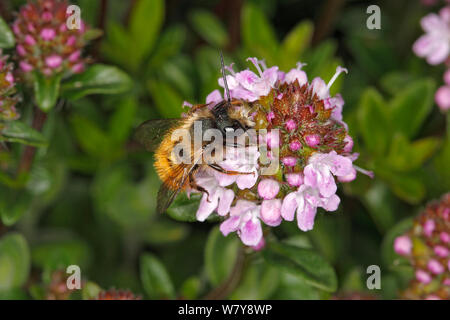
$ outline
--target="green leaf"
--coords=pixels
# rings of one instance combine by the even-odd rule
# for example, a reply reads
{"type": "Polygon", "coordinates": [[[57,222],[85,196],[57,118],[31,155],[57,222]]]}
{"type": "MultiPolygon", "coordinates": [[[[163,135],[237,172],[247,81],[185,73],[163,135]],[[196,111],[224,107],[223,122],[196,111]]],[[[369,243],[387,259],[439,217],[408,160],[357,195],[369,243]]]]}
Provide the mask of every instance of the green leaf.
{"type": "Polygon", "coordinates": [[[95,123],[88,119],[80,115],[74,114],[70,119],[71,124],[78,142],[83,150],[88,154],[95,157],[102,158],[107,158],[112,155],[113,151],[111,141],[104,131],[100,128],[95,123]]]}
{"type": "Polygon", "coordinates": [[[73,76],[62,84],[62,96],[68,99],[75,100],[90,94],[119,94],[128,91],[132,86],[132,81],[126,73],[115,67],[101,64],[95,64],[82,73],[73,76]]]}
{"type": "Polygon", "coordinates": [[[134,6],[130,16],[130,23],[129,30],[133,44],[133,49],[130,53],[135,61],[134,65],[139,66],[143,59],[150,51],[153,47],[163,23],[165,12],[164,0],[138,0],[134,6]]]}
{"type": "Polygon", "coordinates": [[[208,279],[213,286],[217,286],[223,283],[227,279],[231,272],[237,258],[238,251],[240,244],[235,235],[230,235],[225,238],[220,231],[218,225],[211,230],[206,243],[205,252],[205,268],[208,279]]]}
{"type": "Polygon", "coordinates": [[[426,190],[421,178],[410,173],[403,173],[395,172],[384,167],[380,165],[376,168],[375,172],[375,176],[379,176],[388,183],[392,190],[397,196],[411,204],[417,204],[424,198],[426,190]]]}
{"type": "Polygon", "coordinates": [[[182,112],[182,107],[183,99],[172,87],[165,83],[152,80],[148,82],[148,87],[153,98],[155,102],[157,108],[160,114],[165,118],[179,118],[182,112]]]}
{"type": "Polygon", "coordinates": [[[171,279],[164,265],[154,255],[150,254],[145,254],[141,256],[140,263],[140,273],[142,284],[146,293],[150,299],[175,299],[175,290],[171,279]]]}
{"type": "Polygon", "coordinates": [[[0,16],[0,48],[12,48],[15,44],[15,39],[13,33],[6,22],[0,16]]]}
{"type": "MultiPolygon", "coordinates": [[[[175,220],[183,222],[197,222],[196,213],[200,203],[201,195],[199,194],[191,194],[189,198],[186,193],[182,192],[175,199],[167,210],[166,212],[169,216],[175,220]]],[[[219,220],[218,215],[212,215],[205,221],[214,222],[219,220]]]]}
{"type": "Polygon", "coordinates": [[[137,103],[133,97],[129,97],[119,102],[115,111],[109,120],[109,137],[113,139],[116,143],[121,143],[125,142],[128,138],[132,130],[137,110],[137,103]]]}
{"type": "Polygon", "coordinates": [[[201,287],[201,280],[197,277],[191,277],[187,279],[183,282],[183,283],[180,290],[181,297],[184,299],[190,300],[197,299],[199,295],[201,287]]]}
{"type": "Polygon", "coordinates": [[[364,139],[365,144],[368,150],[377,156],[385,156],[391,136],[390,131],[391,131],[387,111],[387,106],[380,94],[374,88],[369,88],[363,93],[360,101],[358,113],[359,125],[359,129],[364,139]]]}
{"type": "Polygon", "coordinates": [[[30,127],[26,124],[17,120],[6,123],[6,127],[2,130],[0,136],[0,140],[11,142],[15,142],[33,146],[40,147],[47,146],[48,143],[46,139],[43,134],[37,131],[30,127]]]}
{"type": "Polygon", "coordinates": [[[263,250],[263,256],[267,262],[276,266],[285,271],[302,278],[310,285],[328,292],[334,292],[337,288],[337,278],[334,270],[324,258],[311,249],[306,249],[286,244],[272,242],[267,245],[266,250],[263,250]]]}
{"type": "Polygon", "coordinates": [[[398,171],[404,172],[414,170],[420,168],[435,152],[441,143],[441,139],[432,137],[428,138],[424,138],[411,143],[401,134],[396,134],[393,139],[389,156],[387,160],[390,167],[398,171]]]}
{"type": "Polygon", "coordinates": [[[362,199],[364,202],[371,216],[379,230],[383,232],[387,230],[392,226],[395,221],[395,206],[396,202],[395,198],[385,184],[379,182],[375,182],[371,188],[366,192],[362,199]]]}
{"type": "Polygon", "coordinates": [[[15,224],[30,208],[32,198],[28,192],[24,191],[18,192],[15,190],[0,186],[0,212],[1,222],[6,226],[11,226],[15,224]]]}
{"type": "Polygon", "coordinates": [[[247,2],[242,11],[241,22],[241,33],[243,38],[243,42],[247,50],[261,59],[266,59],[267,65],[272,65],[276,63],[279,45],[275,35],[275,31],[262,11],[257,5],[247,2]]]}
{"type": "Polygon", "coordinates": [[[309,46],[311,41],[314,27],[313,23],[310,21],[302,21],[295,26],[287,35],[284,39],[281,45],[281,50],[283,57],[282,61],[280,61],[280,70],[286,70],[295,67],[296,62],[298,62],[301,56],[304,52],[309,46]]]}
{"type": "Polygon", "coordinates": [[[405,137],[410,138],[415,136],[433,107],[433,98],[435,90],[435,82],[430,79],[424,79],[422,80],[418,80],[396,95],[390,104],[392,119],[392,123],[395,124],[395,130],[405,135],[405,137]]]}
{"type": "Polygon", "coordinates": [[[198,9],[190,12],[189,16],[189,20],[194,30],[212,46],[218,48],[223,48],[227,45],[229,41],[227,32],[224,26],[220,20],[213,14],[206,10],[198,9]]]}
{"type": "Polygon", "coordinates": [[[50,272],[59,269],[66,269],[68,266],[73,264],[78,265],[82,268],[87,266],[90,260],[91,254],[89,246],[84,242],[78,239],[70,238],[65,235],[60,235],[51,239],[45,240],[33,246],[31,251],[33,265],[35,265],[50,272]]]}
{"type": "Polygon", "coordinates": [[[33,71],[34,85],[34,90],[35,100],[38,106],[41,110],[45,112],[49,112],[55,105],[57,101],[59,94],[61,78],[61,75],[56,75],[49,78],[46,77],[36,70],[34,73],[33,71]]]}
{"type": "Polygon", "coordinates": [[[8,290],[22,286],[28,278],[30,267],[30,255],[28,246],[26,240],[21,234],[15,233],[8,233],[0,239],[0,292],[8,291],[8,290]]]}
{"type": "Polygon", "coordinates": [[[239,285],[229,299],[236,300],[260,300],[271,299],[271,296],[278,287],[280,278],[280,273],[278,269],[270,265],[253,262],[246,270],[239,285]]]}
{"type": "Polygon", "coordinates": [[[150,71],[154,71],[153,68],[159,68],[159,66],[163,66],[168,59],[180,52],[186,38],[186,28],[182,25],[176,25],[167,28],[161,35],[159,40],[153,52],[149,62],[150,71]]]}

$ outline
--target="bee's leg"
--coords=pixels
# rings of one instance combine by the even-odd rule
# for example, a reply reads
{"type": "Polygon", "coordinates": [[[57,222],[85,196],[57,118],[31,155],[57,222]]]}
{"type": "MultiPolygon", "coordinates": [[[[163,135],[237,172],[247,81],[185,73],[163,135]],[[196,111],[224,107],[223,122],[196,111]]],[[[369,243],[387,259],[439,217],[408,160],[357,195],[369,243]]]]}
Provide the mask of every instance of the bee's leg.
{"type": "Polygon", "coordinates": [[[255,172],[242,172],[230,170],[227,170],[215,164],[208,164],[209,166],[210,167],[215,170],[225,174],[232,175],[250,174],[255,174],[255,172]]]}
{"type": "Polygon", "coordinates": [[[210,202],[212,202],[209,200],[210,196],[209,192],[204,188],[196,183],[195,179],[193,174],[190,174],[189,179],[189,183],[190,187],[197,190],[201,192],[203,192],[207,194],[207,201],[210,202]]]}

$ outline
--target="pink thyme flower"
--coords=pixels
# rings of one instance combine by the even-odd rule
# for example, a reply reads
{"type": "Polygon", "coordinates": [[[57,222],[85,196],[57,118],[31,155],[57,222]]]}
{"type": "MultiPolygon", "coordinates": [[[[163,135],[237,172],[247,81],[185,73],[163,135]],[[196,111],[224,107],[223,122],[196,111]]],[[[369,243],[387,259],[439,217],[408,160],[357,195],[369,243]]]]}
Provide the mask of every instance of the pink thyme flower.
{"type": "Polygon", "coordinates": [[[307,165],[304,170],[304,177],[305,184],[313,188],[318,188],[322,196],[327,197],[331,196],[336,192],[337,188],[333,175],[338,177],[347,175],[352,173],[353,168],[352,161],[346,157],[338,155],[334,150],[327,154],[322,154],[318,153],[311,156],[307,165]]]}
{"type": "Polygon", "coordinates": [[[420,37],[413,45],[413,50],[418,57],[426,58],[427,62],[432,65],[436,65],[445,61],[450,52],[450,8],[445,6],[439,13],[439,15],[431,13],[421,19],[421,25],[426,34],[420,37]]]}
{"type": "Polygon", "coordinates": [[[293,221],[295,212],[297,212],[297,223],[300,230],[305,231],[313,229],[316,212],[318,207],[321,207],[328,211],[335,211],[339,204],[340,200],[334,193],[329,197],[324,197],[319,194],[318,190],[306,185],[301,185],[297,191],[289,193],[284,199],[282,205],[281,214],[284,219],[288,221],[293,221]]]}
{"type": "Polygon", "coordinates": [[[297,68],[292,69],[287,73],[283,79],[283,82],[290,83],[292,83],[297,80],[300,86],[301,86],[307,83],[308,79],[306,73],[302,70],[300,69],[306,64],[302,64],[303,63],[297,63],[297,68]]]}
{"type": "Polygon", "coordinates": [[[223,216],[229,212],[232,202],[234,198],[234,192],[230,189],[225,188],[219,185],[219,184],[215,177],[205,172],[196,175],[196,180],[197,184],[203,187],[208,193],[204,193],[201,200],[199,207],[196,214],[197,220],[202,221],[206,220],[210,214],[217,210],[218,214],[223,216]]]}
{"type": "Polygon", "coordinates": [[[412,243],[410,238],[406,235],[402,236],[400,236],[395,239],[394,244],[394,249],[397,254],[404,255],[408,255],[411,253],[412,247],[412,243]]]}
{"type": "MultiPolygon", "coordinates": [[[[231,66],[227,69],[233,74],[226,77],[231,97],[238,99],[246,100],[251,102],[256,100],[261,96],[267,95],[273,87],[278,78],[278,67],[266,68],[264,62],[254,58],[248,58],[247,60],[252,62],[257,70],[259,75],[257,75],[248,69],[235,74],[231,66]]],[[[218,82],[220,86],[224,87],[224,83],[221,77],[218,82]]]]}
{"type": "Polygon", "coordinates": [[[260,197],[266,200],[274,199],[278,193],[280,189],[279,183],[276,181],[272,179],[265,179],[258,183],[258,193],[260,197]]]}
{"type": "Polygon", "coordinates": [[[230,233],[236,231],[244,244],[248,246],[255,246],[259,244],[263,236],[261,224],[259,219],[260,215],[260,207],[253,202],[242,200],[238,200],[235,206],[231,208],[229,218],[220,225],[221,232],[226,236],[230,233]]]}

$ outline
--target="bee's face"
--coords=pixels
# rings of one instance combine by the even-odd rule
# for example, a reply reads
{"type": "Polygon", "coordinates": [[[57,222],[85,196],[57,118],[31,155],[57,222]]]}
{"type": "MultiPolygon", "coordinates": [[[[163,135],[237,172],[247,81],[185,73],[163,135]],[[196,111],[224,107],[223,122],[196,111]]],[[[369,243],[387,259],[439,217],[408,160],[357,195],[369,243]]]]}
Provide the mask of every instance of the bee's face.
{"type": "Polygon", "coordinates": [[[227,133],[232,133],[237,131],[241,129],[243,133],[253,126],[253,122],[249,119],[248,112],[242,112],[241,108],[238,109],[241,110],[237,112],[235,107],[231,105],[225,101],[223,101],[218,104],[212,109],[212,113],[215,118],[216,125],[217,127],[225,137],[227,133]]]}

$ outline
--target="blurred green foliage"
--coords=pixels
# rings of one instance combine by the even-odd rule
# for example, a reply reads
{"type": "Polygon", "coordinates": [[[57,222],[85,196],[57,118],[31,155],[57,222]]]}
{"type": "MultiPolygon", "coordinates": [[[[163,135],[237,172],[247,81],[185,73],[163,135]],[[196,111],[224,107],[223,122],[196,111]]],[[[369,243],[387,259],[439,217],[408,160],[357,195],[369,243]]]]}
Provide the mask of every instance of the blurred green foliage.
{"type": "MultiPolygon", "coordinates": [[[[22,119],[4,130],[2,138],[11,149],[0,149],[0,298],[44,298],[53,272],[73,264],[80,265],[85,285],[80,295],[72,294],[72,298],[93,299],[102,288],[127,288],[150,299],[182,298],[195,299],[214,293],[216,297],[238,299],[326,299],[336,291],[365,291],[366,267],[375,264],[382,266],[382,289],[375,293],[385,298],[395,298],[412,273],[392,250],[393,239],[411,225],[411,219],[425,203],[450,189],[450,117],[439,112],[432,99],[443,70],[431,67],[412,54],[411,45],[420,33],[419,18],[426,13],[426,9],[406,1],[382,2],[383,26],[381,30],[365,29],[365,6],[356,2],[348,2],[337,15],[327,38],[318,40],[313,37],[324,21],[312,21],[326,5],[326,1],[244,1],[239,12],[226,9],[227,1],[192,1],[185,3],[159,0],[107,1],[107,8],[102,8],[99,1],[80,0],[82,15],[92,26],[106,25],[102,37],[87,50],[98,62],[82,74],[67,79],[35,77],[34,88],[24,91],[24,100],[20,105],[22,119]],[[286,71],[301,61],[310,80],[317,76],[329,80],[339,64],[351,71],[332,87],[332,94],[341,92],[346,102],[344,116],[360,156],[357,164],[375,172],[375,180],[362,176],[339,190],[342,203],[337,213],[319,214],[313,231],[303,234],[294,224],[284,223],[269,236],[266,248],[259,253],[244,249],[235,235],[222,236],[213,217],[205,223],[194,223],[198,197],[179,196],[165,216],[158,216],[154,213],[159,182],[152,166],[152,154],[139,150],[131,140],[133,129],[143,121],[153,118],[172,118],[181,116],[183,100],[201,104],[211,91],[218,88],[220,74],[218,48],[224,50],[226,65],[235,62],[238,68],[248,67],[245,58],[255,56],[286,71]],[[16,168],[25,144],[38,147],[32,168],[28,175],[17,180],[11,174],[16,168]],[[29,127],[33,99],[42,110],[49,113],[42,134],[29,127]],[[233,269],[244,255],[243,267],[236,280],[233,269]],[[237,281],[231,291],[222,287],[225,282],[237,281]],[[408,3],[408,13],[401,8],[408,3]]],[[[12,48],[14,39],[4,20],[0,19],[0,48],[12,48]]],[[[16,10],[24,1],[7,1],[16,10]]]]}

